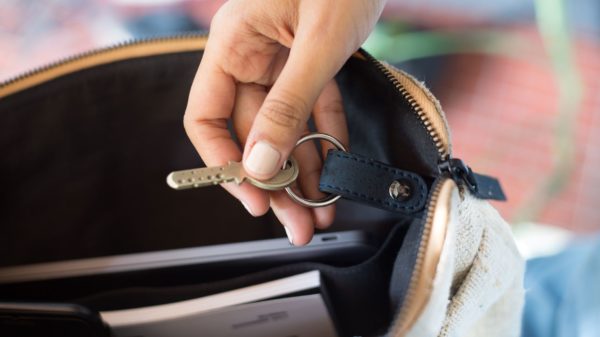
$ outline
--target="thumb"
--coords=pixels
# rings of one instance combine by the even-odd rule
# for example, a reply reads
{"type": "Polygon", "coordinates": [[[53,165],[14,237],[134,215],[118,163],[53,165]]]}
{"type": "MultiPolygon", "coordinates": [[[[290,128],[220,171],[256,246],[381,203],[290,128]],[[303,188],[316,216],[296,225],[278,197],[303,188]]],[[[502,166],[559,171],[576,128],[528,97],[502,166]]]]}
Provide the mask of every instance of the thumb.
{"type": "Polygon", "coordinates": [[[244,153],[244,167],[249,174],[258,179],[268,179],[275,175],[289,156],[305,128],[316,100],[326,84],[340,68],[343,61],[336,61],[326,57],[320,57],[316,55],[326,55],[313,48],[294,43],[285,66],[266,97],[255,118],[246,142],[244,153]]]}

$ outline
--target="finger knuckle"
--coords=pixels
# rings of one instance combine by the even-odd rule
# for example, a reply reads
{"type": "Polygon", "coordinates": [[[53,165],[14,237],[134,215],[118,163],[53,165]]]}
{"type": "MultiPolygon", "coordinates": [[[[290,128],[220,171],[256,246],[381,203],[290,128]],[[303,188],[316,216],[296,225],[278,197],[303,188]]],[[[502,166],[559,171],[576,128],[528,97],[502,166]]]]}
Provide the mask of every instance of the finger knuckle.
{"type": "Polygon", "coordinates": [[[183,120],[183,124],[184,128],[188,133],[188,135],[193,128],[195,123],[195,121],[193,117],[192,117],[190,113],[186,112],[184,115],[183,120]]]}
{"type": "Polygon", "coordinates": [[[297,99],[285,100],[272,98],[266,100],[260,112],[262,116],[270,122],[278,126],[285,128],[298,129],[302,127],[306,121],[304,116],[306,109],[306,104],[304,104],[302,100],[295,98],[297,99]]]}

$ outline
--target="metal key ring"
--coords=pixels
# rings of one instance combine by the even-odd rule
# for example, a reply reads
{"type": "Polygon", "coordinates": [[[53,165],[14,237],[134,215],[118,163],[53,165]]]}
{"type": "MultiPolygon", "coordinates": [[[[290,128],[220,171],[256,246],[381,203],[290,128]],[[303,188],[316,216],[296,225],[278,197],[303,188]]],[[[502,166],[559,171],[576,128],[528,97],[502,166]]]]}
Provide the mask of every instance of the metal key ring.
{"type": "MultiPolygon", "coordinates": [[[[285,190],[290,197],[296,202],[304,206],[313,208],[324,207],[332,204],[336,202],[342,195],[338,195],[330,194],[324,198],[315,200],[304,198],[298,195],[294,192],[290,186],[284,188],[285,190]]],[[[330,135],[322,133],[311,133],[299,139],[296,144],[296,147],[309,140],[320,139],[328,141],[334,145],[337,149],[342,151],[347,152],[346,148],[342,145],[340,141],[330,135]]]]}

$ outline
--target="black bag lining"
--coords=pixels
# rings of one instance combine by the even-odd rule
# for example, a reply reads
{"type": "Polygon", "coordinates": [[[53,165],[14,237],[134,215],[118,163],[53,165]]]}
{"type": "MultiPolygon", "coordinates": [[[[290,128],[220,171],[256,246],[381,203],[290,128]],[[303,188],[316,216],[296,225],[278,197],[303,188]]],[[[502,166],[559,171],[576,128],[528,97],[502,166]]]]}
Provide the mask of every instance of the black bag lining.
{"type": "MultiPolygon", "coordinates": [[[[241,205],[220,188],[180,191],[170,190],[164,182],[169,171],[203,165],[185,134],[181,123],[187,97],[201,54],[195,51],[121,61],[72,73],[2,99],[0,103],[0,150],[3,154],[0,167],[4,190],[0,194],[0,266],[6,266],[197,246],[285,236],[283,230],[272,214],[258,218],[248,216],[241,205]]],[[[301,263],[214,282],[160,289],[128,289],[131,303],[159,303],[226,290],[315,269],[322,272],[344,334],[365,335],[384,332],[391,318],[392,309],[401,303],[412,265],[398,256],[414,256],[418,242],[402,243],[407,231],[420,231],[419,213],[414,220],[359,204],[341,202],[332,231],[354,228],[377,232],[399,222],[380,252],[367,262],[351,267],[337,267],[313,263],[301,263]],[[394,271],[394,287],[388,287],[396,257],[405,268],[394,271]]],[[[361,59],[350,59],[336,78],[341,88],[349,127],[351,151],[430,177],[435,175],[438,155],[434,145],[408,104],[379,70],[361,59]]],[[[96,294],[76,301],[98,309],[124,304],[105,294],[96,294]]],[[[15,287],[0,286],[0,297],[28,297],[26,292],[8,292],[15,287]]]]}
{"type": "Polygon", "coordinates": [[[346,335],[370,335],[384,332],[391,320],[392,309],[388,294],[390,275],[394,266],[394,262],[397,254],[407,254],[406,249],[413,249],[409,245],[403,246],[404,239],[409,228],[419,228],[418,223],[411,227],[407,224],[398,224],[394,228],[376,255],[361,264],[347,267],[336,267],[323,264],[306,262],[275,268],[220,281],[173,287],[149,288],[128,288],[96,294],[82,298],[69,300],[69,302],[80,304],[98,311],[123,309],[168,303],[200,297],[264,282],[313,270],[319,270],[322,275],[327,296],[337,319],[339,328],[346,335]]]}

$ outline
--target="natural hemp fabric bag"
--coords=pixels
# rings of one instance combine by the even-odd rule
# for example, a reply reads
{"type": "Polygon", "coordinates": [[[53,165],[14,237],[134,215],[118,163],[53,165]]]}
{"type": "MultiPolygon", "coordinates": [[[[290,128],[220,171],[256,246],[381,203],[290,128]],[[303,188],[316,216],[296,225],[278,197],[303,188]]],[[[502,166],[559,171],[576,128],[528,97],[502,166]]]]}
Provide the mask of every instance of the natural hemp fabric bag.
{"type": "MultiPolygon", "coordinates": [[[[318,268],[329,292],[341,336],[516,336],[520,333],[524,264],[516,248],[509,226],[485,199],[500,195],[488,178],[475,174],[452,154],[449,129],[439,103],[419,81],[360,50],[350,58],[336,78],[342,92],[349,130],[351,153],[363,155],[358,162],[417,174],[423,183],[419,191],[424,203],[405,207],[388,192],[388,181],[375,202],[358,194],[340,199],[334,228],[360,228],[381,234],[384,239],[373,256],[358,264],[343,266],[307,261],[239,274],[231,270],[209,276],[171,271],[168,277],[150,278],[132,271],[122,281],[113,284],[93,275],[80,282],[36,282],[25,284],[0,284],[0,301],[75,303],[94,311],[157,303],[231,289],[318,268]],[[133,296],[129,289],[145,289],[145,296],[133,296]],[[156,290],[164,297],[157,300],[156,290]]],[[[234,199],[217,187],[180,192],[169,189],[164,182],[167,172],[203,165],[182,130],[182,120],[186,99],[206,41],[206,36],[191,35],[135,41],[73,57],[0,84],[0,171],[3,183],[0,207],[0,268],[39,262],[143,251],[147,247],[166,249],[227,241],[236,242],[261,238],[267,231],[282,230],[274,217],[250,218],[234,199]]],[[[369,182],[352,181],[361,189],[369,182]]],[[[353,166],[358,175],[368,172],[353,166]]]]}

